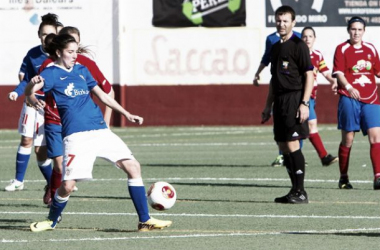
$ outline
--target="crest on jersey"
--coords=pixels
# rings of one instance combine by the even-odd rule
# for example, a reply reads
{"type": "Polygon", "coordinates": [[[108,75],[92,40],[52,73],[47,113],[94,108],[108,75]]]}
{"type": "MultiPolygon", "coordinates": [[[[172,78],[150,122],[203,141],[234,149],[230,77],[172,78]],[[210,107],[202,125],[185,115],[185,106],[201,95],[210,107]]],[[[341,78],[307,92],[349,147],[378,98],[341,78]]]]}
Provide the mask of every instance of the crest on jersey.
{"type": "Polygon", "coordinates": [[[289,62],[287,61],[283,61],[282,64],[282,69],[287,70],[288,68],[288,66],[289,62]]]}
{"type": "Polygon", "coordinates": [[[69,84],[65,90],[64,91],[65,94],[70,97],[74,97],[73,93],[74,87],[74,83],[69,83],[69,84]]]}

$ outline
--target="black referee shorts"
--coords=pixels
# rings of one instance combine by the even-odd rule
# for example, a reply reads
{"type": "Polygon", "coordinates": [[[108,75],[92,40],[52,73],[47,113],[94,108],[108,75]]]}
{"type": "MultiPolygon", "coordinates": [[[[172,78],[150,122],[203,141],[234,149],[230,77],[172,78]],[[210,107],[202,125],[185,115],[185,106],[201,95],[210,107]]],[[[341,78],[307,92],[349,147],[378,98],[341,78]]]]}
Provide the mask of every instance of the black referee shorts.
{"type": "Polygon", "coordinates": [[[287,93],[281,95],[275,96],[274,101],[273,111],[274,131],[274,137],[275,141],[280,142],[284,142],[291,141],[308,138],[309,134],[308,121],[303,122],[305,123],[300,123],[299,118],[296,118],[298,109],[302,100],[303,95],[302,91],[295,91],[287,93]]]}

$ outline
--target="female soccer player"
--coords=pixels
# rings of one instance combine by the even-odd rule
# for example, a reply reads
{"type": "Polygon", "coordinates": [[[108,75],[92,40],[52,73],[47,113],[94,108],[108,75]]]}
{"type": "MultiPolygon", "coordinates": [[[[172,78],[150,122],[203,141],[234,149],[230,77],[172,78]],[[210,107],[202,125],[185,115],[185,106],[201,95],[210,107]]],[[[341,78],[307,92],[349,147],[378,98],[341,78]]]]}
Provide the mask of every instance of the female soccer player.
{"type": "Polygon", "coordinates": [[[309,139],[312,144],[316,150],[323,166],[328,166],[338,161],[338,157],[328,154],[325,148],[318,132],[317,123],[317,118],[315,110],[317,90],[318,83],[317,82],[317,73],[320,72],[332,85],[332,89],[336,94],[337,83],[336,79],[332,78],[331,74],[324,60],[324,58],[321,52],[313,48],[314,44],[316,38],[315,31],[312,27],[305,27],[302,31],[302,40],[306,43],[309,48],[310,52],[311,61],[314,67],[313,74],[314,72],[314,85],[310,99],[309,108],[309,118],[308,122],[309,128],[309,139]]]}
{"type": "MultiPolygon", "coordinates": [[[[44,203],[47,204],[50,198],[50,194],[48,191],[52,170],[51,165],[51,160],[46,157],[46,151],[44,133],[44,115],[43,110],[36,111],[31,105],[26,102],[24,102],[20,118],[18,131],[21,135],[21,141],[17,152],[16,161],[16,170],[15,179],[11,180],[11,183],[5,187],[5,191],[13,191],[22,190],[24,187],[24,179],[30,156],[33,144],[34,143],[37,162],[40,169],[48,184],[45,186],[44,203]]],[[[19,76],[22,80],[15,90],[10,93],[8,97],[11,101],[16,101],[24,92],[25,87],[32,77],[36,75],[41,65],[48,55],[44,50],[44,41],[46,36],[52,33],[57,34],[58,18],[55,14],[50,13],[42,16],[42,21],[39,27],[38,35],[42,44],[30,49],[24,59],[23,64],[21,67],[25,72],[24,76],[20,75],[19,76]]],[[[43,93],[39,93],[39,98],[44,98],[43,93]]]]}
{"type": "Polygon", "coordinates": [[[139,217],[138,231],[147,231],[158,228],[169,227],[173,222],[158,220],[150,217],[142,179],[140,165],[124,142],[107,127],[99,107],[95,104],[90,96],[90,92],[96,95],[101,102],[124,115],[131,122],[142,124],[143,118],[129,113],[114,100],[101,90],[85,66],[76,64],[78,45],[73,37],[69,35],[57,35],[48,46],[48,51],[55,61],[54,65],[46,68],[40,75],[32,78],[26,89],[25,94],[36,109],[43,109],[43,104],[36,99],[34,95],[37,91],[42,89],[45,93],[51,93],[55,99],[62,122],[62,135],[64,144],[63,181],[57,192],[50,208],[50,212],[46,221],[32,223],[30,227],[33,232],[45,231],[54,229],[60,215],[68,202],[69,196],[75,185],[76,181],[91,179],[93,165],[96,157],[102,157],[112,162],[119,168],[128,174],[128,187],[130,195],[139,217]]]}
{"type": "Polygon", "coordinates": [[[334,58],[334,62],[333,75],[339,80],[338,92],[340,96],[338,110],[338,129],[341,129],[342,139],[339,148],[339,159],[340,177],[338,185],[340,189],[351,189],[353,188],[349,181],[348,173],[350,153],[353,144],[355,133],[362,130],[363,135],[368,135],[370,146],[370,157],[372,162],[374,174],[374,189],[380,189],[380,105],[375,78],[375,76],[380,77],[380,64],[378,52],[375,47],[371,44],[362,40],[365,31],[366,23],[361,17],[355,16],[348,21],[347,30],[350,38],[336,47],[334,58]]]}
{"type": "MultiPolygon", "coordinates": [[[[50,94],[46,96],[45,117],[45,133],[47,148],[47,152],[48,158],[52,159],[54,164],[50,185],[51,195],[51,200],[53,200],[56,190],[61,184],[62,175],[63,149],[61,120],[56,105],[54,98],[50,94]]],[[[81,54],[78,54],[76,62],[87,67],[93,77],[97,82],[98,86],[107,94],[114,98],[114,92],[112,86],[104,76],[94,61],[83,55],[83,53],[88,53],[86,49],[80,47],[81,54]]],[[[78,29],[74,27],[68,26],[63,28],[62,28],[59,34],[68,34],[74,37],[74,38],[79,45],[80,41],[80,33],[78,29]]],[[[112,111],[112,109],[106,106],[104,114],[104,119],[109,127],[112,111]]],[[[53,63],[53,59],[49,58],[42,64],[40,71],[41,71],[53,63]]],[[[46,39],[45,43],[48,45],[56,35],[50,34],[46,39]]]]}

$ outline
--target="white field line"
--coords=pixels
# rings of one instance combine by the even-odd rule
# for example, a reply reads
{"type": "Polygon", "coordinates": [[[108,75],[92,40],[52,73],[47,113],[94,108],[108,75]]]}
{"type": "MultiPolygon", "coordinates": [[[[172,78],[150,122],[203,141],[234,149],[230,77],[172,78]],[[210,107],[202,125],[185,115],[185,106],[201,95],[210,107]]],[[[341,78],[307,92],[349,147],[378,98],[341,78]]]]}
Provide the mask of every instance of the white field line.
{"type": "MultiPolygon", "coordinates": [[[[203,146],[271,146],[275,145],[275,141],[268,141],[264,142],[222,142],[218,143],[212,142],[190,143],[128,143],[127,142],[128,146],[139,147],[175,147],[182,146],[186,147],[188,146],[192,147],[203,146]]],[[[10,146],[0,146],[0,149],[14,149],[18,148],[18,145],[14,145],[10,146]]],[[[332,144],[336,145],[338,143],[335,141],[324,141],[324,144],[329,145],[327,144],[332,144]]],[[[358,141],[354,143],[357,144],[366,144],[369,142],[363,141],[358,141]]]]}
{"type": "Polygon", "coordinates": [[[227,237],[243,237],[264,236],[268,235],[301,234],[326,234],[349,233],[372,232],[376,231],[380,231],[380,228],[358,228],[356,229],[347,229],[317,230],[293,231],[273,231],[263,232],[243,233],[239,232],[233,233],[201,234],[170,235],[166,236],[140,236],[124,237],[102,238],[97,237],[89,238],[78,238],[58,239],[36,240],[29,240],[25,239],[11,240],[4,239],[0,240],[0,243],[30,243],[53,242],[63,242],[96,241],[109,241],[132,240],[153,240],[172,239],[195,238],[204,238],[227,237]]]}
{"type": "MultiPolygon", "coordinates": [[[[152,216],[182,217],[200,217],[207,218],[205,217],[214,218],[259,218],[272,218],[295,219],[341,219],[345,220],[349,219],[358,220],[380,220],[380,216],[361,216],[363,215],[355,216],[339,216],[317,215],[286,215],[264,214],[260,215],[244,214],[193,214],[183,213],[179,214],[163,213],[151,213],[152,216]]],[[[69,215],[78,216],[131,216],[135,217],[137,213],[120,213],[98,212],[64,212],[65,216],[69,215]]],[[[42,212],[20,211],[0,211],[0,215],[10,215],[8,214],[17,215],[46,215],[48,212],[42,212]]]]}
{"type": "MultiPolygon", "coordinates": [[[[177,177],[166,178],[165,176],[161,178],[144,178],[143,180],[147,182],[166,181],[170,182],[171,181],[200,181],[198,182],[207,181],[215,181],[228,182],[232,181],[247,182],[289,182],[289,178],[219,178],[207,177],[199,178],[191,177],[187,178],[177,177]]],[[[305,182],[316,183],[335,183],[338,181],[335,179],[331,180],[315,179],[305,179],[305,182]]],[[[117,178],[115,179],[92,179],[91,182],[108,182],[123,181],[127,181],[127,178],[117,178]]],[[[373,183],[369,180],[350,180],[351,183],[359,183],[363,184],[368,183],[373,183]]],[[[29,183],[33,183],[46,182],[46,180],[26,180],[23,182],[29,183]]],[[[8,183],[10,180],[0,180],[0,183],[8,183]]]]}

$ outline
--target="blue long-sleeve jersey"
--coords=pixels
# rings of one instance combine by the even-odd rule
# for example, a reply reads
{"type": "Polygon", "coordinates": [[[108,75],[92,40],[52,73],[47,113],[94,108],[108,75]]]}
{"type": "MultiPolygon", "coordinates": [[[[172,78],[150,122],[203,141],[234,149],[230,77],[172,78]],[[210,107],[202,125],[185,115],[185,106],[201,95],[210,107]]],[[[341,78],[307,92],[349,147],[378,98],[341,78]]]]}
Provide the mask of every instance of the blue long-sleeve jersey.
{"type": "Polygon", "coordinates": [[[44,61],[48,58],[48,54],[46,54],[43,50],[41,45],[37,45],[39,46],[34,47],[28,51],[27,55],[25,56],[22,64],[20,70],[20,72],[24,72],[24,78],[19,84],[13,91],[17,93],[19,97],[20,96],[23,95],[27,84],[29,83],[30,79],[37,75],[40,67],[44,61]]]}

